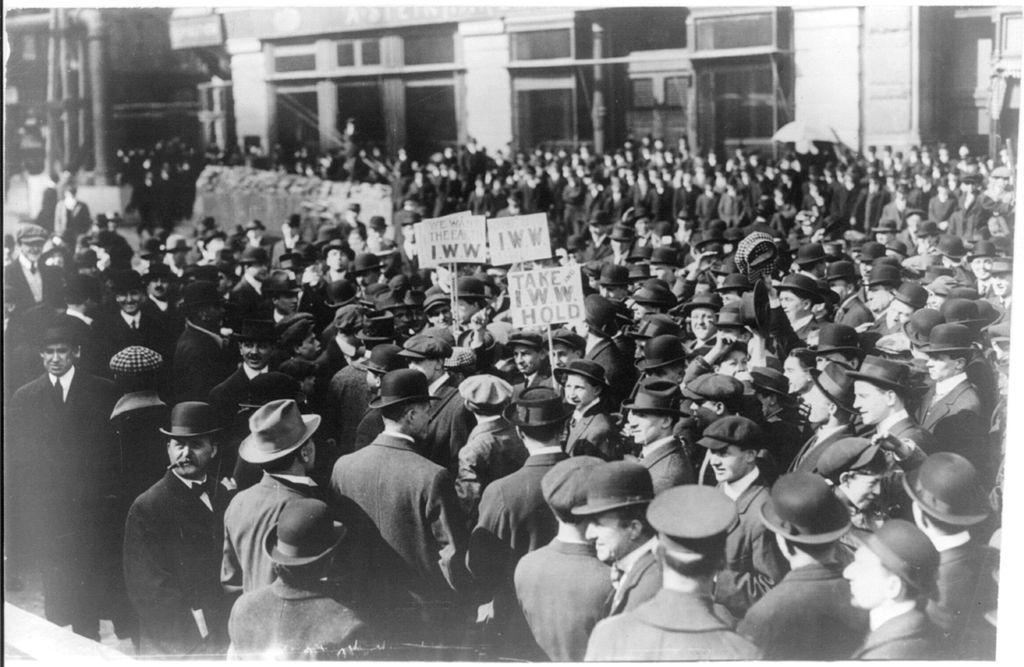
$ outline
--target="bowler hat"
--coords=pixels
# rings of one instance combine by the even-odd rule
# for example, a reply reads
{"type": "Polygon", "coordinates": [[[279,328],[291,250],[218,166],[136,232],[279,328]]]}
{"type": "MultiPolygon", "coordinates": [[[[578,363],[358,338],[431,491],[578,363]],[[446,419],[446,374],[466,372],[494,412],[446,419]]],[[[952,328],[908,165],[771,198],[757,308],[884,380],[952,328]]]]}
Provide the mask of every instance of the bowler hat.
{"type": "Polygon", "coordinates": [[[273,321],[269,320],[258,320],[249,319],[243,320],[240,331],[232,335],[237,341],[272,342],[276,340],[275,325],[273,321]]]}
{"type": "Polygon", "coordinates": [[[610,236],[611,240],[616,241],[630,243],[635,239],[635,232],[633,228],[621,223],[616,223],[613,227],[610,236]]]}
{"type": "Polygon", "coordinates": [[[842,473],[867,468],[871,470],[883,470],[887,464],[886,456],[881,447],[867,438],[857,437],[845,437],[827,445],[815,465],[814,472],[823,477],[835,483],[842,473]]]}
{"type": "Polygon", "coordinates": [[[599,210],[593,213],[588,221],[588,226],[603,226],[611,223],[610,215],[607,211],[599,210]]]}
{"type": "Polygon", "coordinates": [[[541,490],[543,498],[557,517],[567,519],[571,517],[572,510],[586,503],[587,491],[590,474],[597,467],[604,463],[602,459],[592,456],[582,455],[568,458],[558,462],[545,473],[541,480],[541,490]]]}
{"type": "Polygon", "coordinates": [[[708,558],[722,557],[724,536],[738,521],[735,504],[724,494],[709,486],[689,484],[672,487],[659,493],[649,506],[646,513],[648,522],[658,532],[661,543],[678,557],[680,548],[685,553],[708,558]]]}
{"type": "Polygon", "coordinates": [[[626,331],[624,336],[635,339],[647,339],[663,335],[669,335],[680,337],[683,335],[683,329],[681,325],[668,315],[657,313],[646,315],[640,320],[636,327],[626,331]]]}
{"type": "Polygon", "coordinates": [[[853,381],[845,367],[838,363],[833,362],[827,364],[820,373],[812,374],[812,380],[830,402],[850,414],[855,414],[853,381]]]}
{"type": "Polygon", "coordinates": [[[295,401],[291,399],[279,399],[265,404],[254,411],[248,421],[250,433],[240,444],[238,453],[241,458],[249,463],[260,464],[279,459],[300,447],[307,442],[320,425],[321,419],[320,415],[302,415],[295,401]]]}
{"type": "Polygon", "coordinates": [[[667,246],[659,246],[652,251],[650,259],[651,266],[660,265],[664,265],[675,266],[678,260],[678,254],[675,248],[667,246]]]}
{"type": "Polygon", "coordinates": [[[385,343],[374,346],[368,357],[352,362],[353,367],[366,372],[370,372],[376,375],[383,375],[388,372],[402,368],[405,361],[400,357],[401,347],[392,343],[385,343]]]}
{"type": "Polygon", "coordinates": [[[638,366],[640,370],[647,372],[676,363],[684,362],[686,358],[686,353],[681,340],[675,335],[659,335],[646,340],[643,347],[644,359],[638,366]]]}
{"type": "Polygon", "coordinates": [[[716,312],[720,310],[723,304],[721,296],[713,292],[704,292],[696,295],[692,298],[675,309],[673,309],[683,316],[688,316],[691,311],[698,308],[705,308],[716,312]]]}
{"type": "Polygon", "coordinates": [[[872,355],[866,357],[857,371],[848,371],[847,374],[850,378],[867,382],[882,388],[902,392],[910,389],[910,368],[904,363],[872,355]]]}
{"type": "Polygon", "coordinates": [[[920,466],[906,475],[903,480],[904,489],[925,514],[945,523],[960,526],[970,526],[985,520],[989,513],[981,478],[974,466],[962,456],[949,452],[941,452],[929,455],[920,466]]]}
{"type": "Polygon", "coordinates": [[[613,287],[624,286],[629,283],[629,268],[613,264],[607,264],[601,269],[599,281],[600,285],[606,287],[613,287]]]}
{"type": "Polygon", "coordinates": [[[654,499],[654,493],[651,475],[645,467],[637,463],[622,461],[604,462],[592,469],[589,477],[586,504],[573,508],[572,514],[578,516],[592,516],[616,509],[648,504],[654,499]]]}
{"type": "Polygon", "coordinates": [[[567,366],[555,368],[553,371],[554,378],[560,384],[564,384],[566,380],[566,375],[577,375],[585,378],[594,384],[603,387],[607,387],[608,385],[605,375],[605,371],[604,367],[594,361],[586,359],[572,360],[567,366]]]}
{"type": "Polygon", "coordinates": [[[903,330],[910,341],[916,345],[921,346],[926,345],[931,331],[934,327],[945,322],[945,320],[941,313],[937,310],[929,308],[924,308],[917,311],[911,315],[908,321],[904,323],[903,330]]]}
{"type": "Polygon", "coordinates": [[[872,265],[866,285],[870,287],[881,285],[887,286],[896,289],[902,284],[902,274],[899,268],[885,263],[872,265]]]}
{"type": "Polygon", "coordinates": [[[948,298],[943,303],[939,310],[947,324],[961,324],[970,328],[983,324],[984,322],[979,313],[977,302],[968,299],[960,298],[948,298]]]}
{"type": "Polygon", "coordinates": [[[729,274],[724,278],[722,284],[716,287],[715,291],[719,293],[725,293],[730,292],[743,293],[751,290],[753,286],[746,275],[737,272],[729,274]]]}
{"type": "Polygon", "coordinates": [[[661,415],[676,416],[682,415],[680,407],[682,396],[678,384],[673,382],[655,379],[648,379],[641,384],[633,397],[622,404],[624,410],[641,413],[652,413],[661,415]]]}
{"type": "Polygon", "coordinates": [[[646,281],[651,278],[650,267],[649,263],[643,262],[645,263],[635,263],[630,265],[627,270],[628,281],[630,285],[646,281]]]}
{"type": "Polygon", "coordinates": [[[155,372],[163,366],[164,358],[157,352],[144,346],[132,345],[121,350],[110,359],[109,368],[115,374],[123,376],[130,376],[155,372]]]}
{"type": "Polygon", "coordinates": [[[784,277],[781,284],[777,288],[779,292],[788,291],[793,292],[798,298],[807,299],[815,303],[822,302],[823,298],[815,279],[803,274],[798,273],[794,273],[784,277]]]}
{"type": "Polygon", "coordinates": [[[819,330],[818,343],[814,346],[809,346],[808,349],[816,355],[823,355],[835,352],[861,354],[862,350],[856,328],[839,323],[826,322],[822,324],[819,330]]]}
{"type": "Polygon", "coordinates": [[[123,294],[132,291],[145,291],[145,285],[141,275],[137,272],[130,269],[114,272],[111,281],[111,291],[115,294],[123,294]]]}
{"type": "Polygon", "coordinates": [[[339,280],[337,281],[332,281],[327,287],[324,301],[326,306],[332,308],[338,308],[355,302],[357,298],[357,291],[355,286],[350,282],[346,280],[339,280]]]}
{"type": "Polygon", "coordinates": [[[559,395],[551,388],[540,386],[527,388],[520,392],[504,410],[504,415],[508,421],[517,426],[524,427],[538,427],[562,423],[570,417],[573,411],[572,407],[564,403],[559,395]]]}
{"type": "Polygon", "coordinates": [[[867,241],[862,244],[860,250],[860,261],[864,263],[869,263],[878,258],[884,257],[886,253],[884,245],[875,241],[867,241]]]}
{"type": "Polygon", "coordinates": [[[381,264],[379,259],[375,254],[369,253],[360,253],[355,256],[350,272],[354,275],[359,275],[381,269],[381,264]]]}
{"type": "Polygon", "coordinates": [[[218,291],[215,283],[208,281],[196,281],[186,285],[182,291],[183,302],[183,306],[186,310],[195,307],[212,303],[221,304],[225,303],[223,298],[218,291]]]}
{"type": "Polygon", "coordinates": [[[789,396],[789,381],[786,375],[773,368],[763,367],[753,367],[748,371],[751,377],[751,381],[754,387],[785,397],[789,396]]]}
{"type": "Polygon", "coordinates": [[[941,231],[937,222],[931,220],[927,220],[920,223],[916,231],[916,235],[919,237],[936,237],[940,235],[941,231]]]}
{"type": "Polygon", "coordinates": [[[704,429],[702,436],[696,444],[713,451],[726,448],[730,445],[734,445],[744,450],[757,450],[764,446],[763,431],[757,423],[745,417],[739,416],[725,416],[716,420],[704,429]]]}
{"type": "Polygon", "coordinates": [[[212,434],[220,430],[215,412],[208,403],[193,401],[177,403],[171,411],[168,429],[160,428],[160,432],[167,436],[178,439],[195,437],[212,434]]]}
{"type": "Polygon", "coordinates": [[[886,249],[894,252],[905,258],[909,256],[907,245],[904,242],[897,239],[889,240],[885,245],[886,249]]]}
{"type": "Polygon", "coordinates": [[[936,354],[965,352],[973,349],[974,335],[966,325],[955,324],[938,324],[928,333],[928,343],[919,349],[926,354],[936,354]]]}
{"type": "Polygon", "coordinates": [[[294,294],[300,291],[300,287],[290,275],[286,271],[278,270],[272,272],[270,276],[264,281],[262,288],[264,293],[268,295],[289,294],[294,294]]]}
{"type": "Polygon", "coordinates": [[[386,372],[381,380],[380,396],[369,402],[369,407],[377,409],[412,402],[425,402],[439,399],[429,395],[429,387],[426,377],[418,371],[411,369],[398,369],[386,372]]]}
{"type": "Polygon", "coordinates": [[[254,264],[265,264],[269,265],[270,262],[268,252],[262,247],[254,247],[250,246],[243,251],[239,260],[239,264],[245,265],[254,264]]]}
{"type": "Polygon", "coordinates": [[[635,292],[632,296],[633,301],[639,304],[663,308],[673,308],[676,304],[676,297],[666,288],[654,281],[651,282],[654,284],[648,283],[635,292]]]}
{"type": "Polygon", "coordinates": [[[893,234],[898,233],[899,222],[897,220],[889,219],[880,219],[871,230],[874,233],[891,233],[893,234]]]}
{"type": "Polygon", "coordinates": [[[593,333],[603,336],[608,337],[616,333],[621,326],[629,321],[611,300],[596,294],[590,294],[584,300],[585,320],[593,333]]]}
{"type": "Polygon", "coordinates": [[[966,252],[963,241],[960,237],[949,234],[944,234],[939,237],[937,245],[939,253],[953,259],[959,259],[965,256],[966,252]]]}
{"type": "Polygon", "coordinates": [[[936,593],[936,576],[940,561],[940,554],[926,534],[911,522],[900,519],[890,519],[876,530],[865,537],[862,544],[877,556],[885,568],[903,580],[926,597],[933,598],[936,593]]]}
{"type": "Polygon", "coordinates": [[[724,232],[720,229],[714,227],[705,231],[701,236],[693,245],[694,249],[700,252],[711,250],[713,245],[717,245],[720,252],[721,245],[724,241],[724,232]]]}
{"type": "Polygon", "coordinates": [[[488,374],[472,375],[462,381],[458,388],[460,395],[471,410],[502,408],[512,399],[513,387],[503,379],[488,374]]]}
{"type": "Polygon", "coordinates": [[[848,282],[856,282],[860,280],[860,276],[854,263],[846,260],[840,260],[829,264],[826,271],[826,280],[830,282],[837,280],[844,280],[848,282]]]}
{"type": "Polygon", "coordinates": [[[898,289],[893,293],[893,297],[897,300],[917,310],[924,308],[927,303],[928,297],[928,291],[918,283],[913,281],[903,281],[898,289]]]}
{"type": "Polygon", "coordinates": [[[403,350],[398,354],[400,356],[412,359],[447,359],[451,354],[452,346],[443,340],[433,336],[422,334],[418,334],[406,340],[403,346],[403,350]]]}
{"type": "Polygon", "coordinates": [[[823,247],[820,243],[809,243],[801,245],[797,252],[795,263],[802,267],[813,265],[826,259],[823,247]]]}
{"type": "Polygon", "coordinates": [[[300,497],[287,502],[281,510],[276,524],[265,537],[264,547],[267,554],[273,562],[283,566],[296,567],[313,564],[326,558],[339,544],[348,531],[342,523],[334,521],[327,504],[320,500],[300,497]]]}
{"type": "Polygon", "coordinates": [[[824,478],[816,474],[805,472],[794,472],[783,475],[773,484],[767,501],[762,505],[760,513],[762,522],[768,529],[789,541],[801,544],[826,544],[836,541],[851,528],[850,515],[824,478]]]}

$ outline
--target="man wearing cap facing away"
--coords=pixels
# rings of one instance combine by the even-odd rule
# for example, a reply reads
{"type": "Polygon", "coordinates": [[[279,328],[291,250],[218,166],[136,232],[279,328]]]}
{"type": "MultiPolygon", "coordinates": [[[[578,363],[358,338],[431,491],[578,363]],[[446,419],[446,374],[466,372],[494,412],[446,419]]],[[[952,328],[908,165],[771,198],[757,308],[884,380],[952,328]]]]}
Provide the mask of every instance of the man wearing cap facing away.
{"type": "Polygon", "coordinates": [[[861,278],[854,263],[849,261],[841,260],[828,265],[826,279],[831,289],[839,295],[840,301],[832,318],[835,323],[856,327],[874,322],[875,316],[864,303],[860,286],[861,278]]]}
{"type": "Polygon", "coordinates": [[[220,428],[211,405],[198,402],[184,402],[173,407],[168,427],[159,429],[167,439],[167,456],[170,462],[165,475],[132,503],[125,526],[124,549],[124,573],[129,597],[140,619],[140,653],[168,658],[198,657],[215,658],[227,648],[226,624],[231,602],[221,587],[219,576],[224,534],[223,517],[233,492],[218,481],[210,467],[218,452],[215,437],[220,428]]]}
{"type": "Polygon", "coordinates": [[[979,659],[994,653],[990,634],[986,631],[983,613],[994,605],[995,590],[989,572],[987,547],[972,536],[970,529],[986,520],[990,514],[985,487],[977,470],[964,457],[948,452],[940,452],[927,457],[922,465],[904,478],[904,488],[911,499],[914,521],[940,553],[936,583],[937,592],[927,604],[927,615],[942,631],[940,636],[944,656],[957,659],[979,659]]]}
{"type": "Polygon", "coordinates": [[[588,638],[593,628],[606,614],[607,601],[612,597],[613,589],[607,566],[597,559],[595,546],[585,536],[587,519],[572,515],[572,509],[585,504],[590,472],[603,461],[595,457],[577,456],[557,462],[541,479],[541,490],[545,500],[558,522],[558,532],[550,543],[523,556],[514,570],[514,583],[518,602],[532,633],[534,640],[551,661],[581,661],[584,657],[588,638]]]}
{"type": "Polygon", "coordinates": [[[565,446],[566,453],[571,456],[583,455],[594,456],[607,460],[615,460],[621,458],[619,433],[605,400],[605,395],[608,389],[603,367],[594,361],[586,360],[576,360],[561,368],[554,369],[555,380],[562,386],[565,401],[575,408],[568,422],[565,446]]]}
{"type": "Polygon", "coordinates": [[[742,618],[748,609],[782,578],[786,570],[786,565],[771,534],[760,520],[760,510],[769,497],[768,485],[758,467],[757,454],[763,444],[763,432],[752,420],[738,416],[726,416],[717,420],[705,429],[698,444],[707,449],[709,462],[717,483],[716,490],[734,503],[738,519],[726,532],[724,567],[715,578],[714,600],[725,607],[735,618],[742,618]]]}
{"type": "Polygon", "coordinates": [[[529,454],[522,467],[495,481],[485,488],[479,504],[479,518],[471,536],[467,559],[469,569],[485,596],[493,594],[494,629],[499,635],[499,653],[528,656],[531,652],[520,645],[530,636],[519,610],[511,584],[516,564],[522,556],[548,543],[557,534],[557,522],[545,504],[541,488],[541,479],[550,468],[567,457],[560,446],[560,437],[571,410],[554,391],[546,387],[536,387],[522,391],[505,410],[504,416],[513,426],[529,454]]]}
{"type": "Polygon", "coordinates": [[[639,450],[640,463],[647,469],[651,477],[655,494],[673,486],[696,483],[696,474],[679,438],[674,435],[675,424],[683,414],[680,409],[681,395],[679,385],[667,381],[654,379],[642,382],[635,396],[622,405],[623,409],[628,410],[627,429],[639,450]]]}
{"type": "Polygon", "coordinates": [[[482,374],[466,378],[459,386],[459,391],[467,408],[475,417],[477,424],[470,433],[466,445],[458,452],[459,466],[455,486],[470,528],[476,524],[478,506],[483,492],[489,484],[521,468],[529,455],[513,424],[502,414],[512,399],[513,387],[503,380],[492,375],[482,374]]]}
{"type": "Polygon", "coordinates": [[[657,538],[646,516],[646,508],[654,496],[650,475],[644,467],[633,462],[613,461],[595,467],[588,481],[586,504],[573,508],[572,515],[588,519],[584,537],[594,542],[598,559],[611,567],[611,581],[615,591],[607,606],[607,615],[615,615],[632,609],[653,596],[661,586],[660,566],[653,553],[657,538]]]}
{"type": "Polygon", "coordinates": [[[365,647],[373,631],[367,623],[372,619],[363,609],[365,601],[360,589],[366,582],[330,579],[335,560],[351,547],[345,543],[353,539],[344,523],[334,521],[329,507],[323,501],[307,498],[288,500],[275,525],[267,535],[264,550],[272,563],[276,578],[272,584],[242,595],[233,606],[228,626],[231,642],[229,658],[250,660],[276,660],[327,659],[340,657],[345,649],[365,647]]]}
{"type": "Polygon", "coordinates": [[[118,634],[124,633],[116,603],[123,598],[123,579],[120,573],[120,544],[124,508],[116,442],[109,419],[117,397],[113,383],[78,369],[80,352],[74,320],[61,314],[45,329],[38,343],[43,375],[16,390],[6,407],[4,458],[5,533],[11,546],[6,547],[13,568],[35,566],[41,569],[46,619],[58,625],[70,625],[75,633],[98,640],[100,618],[113,618],[118,634]],[[12,553],[13,544],[20,548],[12,553]]]}
{"type": "Polygon", "coordinates": [[[274,578],[273,567],[263,547],[267,534],[274,526],[286,501],[296,498],[325,498],[325,491],[308,476],[314,468],[316,448],[312,438],[320,423],[320,417],[315,415],[301,415],[294,400],[282,399],[269,402],[253,412],[249,419],[250,434],[241,443],[238,454],[242,460],[262,468],[263,475],[258,484],[238,493],[232,501],[225,514],[225,535],[221,577],[222,584],[229,594],[251,591],[271,583],[274,578]]]}
{"type": "Polygon", "coordinates": [[[844,569],[844,577],[849,580],[852,605],[870,612],[870,632],[849,658],[855,660],[922,660],[951,659],[950,654],[943,652],[939,632],[922,609],[935,592],[935,579],[939,556],[927,537],[912,524],[901,520],[890,520],[868,538],[857,551],[853,562],[844,569]]]}
{"type": "Polygon", "coordinates": [[[422,441],[418,440],[425,431],[434,398],[429,395],[427,381],[422,372],[410,369],[389,371],[383,378],[379,397],[370,402],[370,407],[380,409],[384,425],[384,431],[367,447],[339,458],[332,474],[331,486],[335,500],[351,499],[369,519],[382,541],[371,544],[371,562],[379,576],[394,583],[412,597],[428,638],[442,642],[450,637],[456,622],[463,619],[468,610],[457,594],[471,585],[464,558],[469,537],[450,472],[424,457],[422,441]]]}
{"type": "Polygon", "coordinates": [[[868,631],[866,615],[850,605],[849,597],[850,587],[843,577],[843,568],[850,562],[850,555],[838,542],[850,527],[850,516],[824,479],[811,473],[790,473],[780,477],[772,487],[769,499],[761,508],[761,521],[773,534],[780,551],[789,564],[789,571],[780,582],[751,607],[736,629],[738,633],[748,638],[764,651],[764,658],[770,660],[835,660],[847,658],[868,631]]]}
{"type": "Polygon", "coordinates": [[[600,621],[591,635],[586,652],[586,661],[662,661],[753,660],[762,656],[757,647],[731,630],[732,624],[714,608],[712,600],[715,574],[721,567],[726,533],[737,518],[733,504],[715,490],[693,484],[670,489],[660,494],[647,509],[647,518],[657,532],[653,549],[661,565],[660,588],[652,598],[631,611],[600,621]]]}

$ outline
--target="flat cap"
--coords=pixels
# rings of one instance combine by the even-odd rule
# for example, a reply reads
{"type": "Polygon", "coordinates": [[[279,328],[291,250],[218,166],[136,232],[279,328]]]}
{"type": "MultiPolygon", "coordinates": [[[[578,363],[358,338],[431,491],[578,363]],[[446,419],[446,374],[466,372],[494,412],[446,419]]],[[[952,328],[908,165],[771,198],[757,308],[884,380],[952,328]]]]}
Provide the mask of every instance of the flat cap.
{"type": "Polygon", "coordinates": [[[552,333],[552,340],[553,344],[561,344],[571,349],[582,351],[586,348],[586,341],[583,337],[568,329],[562,328],[552,333]]]}
{"type": "Polygon", "coordinates": [[[716,420],[705,429],[702,438],[698,441],[699,445],[711,450],[723,449],[729,445],[735,445],[743,449],[760,449],[763,444],[763,433],[760,427],[752,420],[739,416],[726,416],[716,420]]]}
{"type": "Polygon", "coordinates": [[[528,347],[537,350],[545,349],[545,343],[541,334],[535,331],[523,330],[517,330],[509,334],[507,344],[510,348],[517,345],[528,347]]]}
{"type": "Polygon", "coordinates": [[[471,347],[453,346],[451,354],[444,360],[444,367],[448,369],[452,369],[464,372],[471,372],[475,369],[477,360],[476,353],[471,347]]]}
{"type": "Polygon", "coordinates": [[[847,437],[830,444],[820,456],[814,471],[825,478],[834,481],[844,472],[883,466],[885,462],[885,454],[877,444],[873,444],[870,439],[858,437],[847,437]]]}
{"type": "Polygon", "coordinates": [[[45,228],[35,224],[30,223],[23,224],[18,228],[15,239],[17,243],[25,243],[31,241],[45,241],[49,239],[50,235],[45,228]]]}
{"type": "Polygon", "coordinates": [[[502,407],[508,404],[512,397],[513,389],[509,383],[502,379],[489,374],[482,374],[468,377],[460,383],[458,389],[461,396],[471,409],[482,407],[502,407]]]}
{"type": "Polygon", "coordinates": [[[670,546],[678,545],[690,551],[701,552],[700,546],[728,531],[738,519],[734,503],[712,487],[699,485],[682,485],[663,490],[650,504],[647,511],[648,522],[670,546]]]}
{"type": "Polygon", "coordinates": [[[425,334],[418,334],[408,339],[403,346],[403,350],[399,355],[406,358],[417,359],[446,359],[451,356],[453,346],[445,341],[433,336],[425,334]]]}
{"type": "Polygon", "coordinates": [[[312,315],[307,313],[296,313],[280,321],[275,328],[277,335],[278,342],[286,348],[301,343],[313,330],[315,325],[315,321],[312,315]]]}
{"type": "Polygon", "coordinates": [[[572,457],[558,462],[541,478],[541,490],[545,501],[557,516],[569,518],[573,509],[586,504],[588,483],[591,471],[604,462],[599,458],[585,455],[572,457]]]}
{"type": "Polygon", "coordinates": [[[745,392],[742,382],[730,376],[716,373],[708,373],[699,376],[686,385],[682,393],[689,398],[699,400],[731,400],[739,397],[745,392]]]}
{"type": "Polygon", "coordinates": [[[116,374],[126,376],[137,375],[150,372],[154,372],[162,367],[164,362],[162,355],[155,351],[146,347],[136,345],[125,348],[118,352],[110,359],[109,366],[110,370],[116,374]]]}
{"type": "Polygon", "coordinates": [[[344,334],[354,334],[362,328],[364,321],[362,307],[354,304],[351,304],[341,307],[336,311],[333,323],[338,332],[344,334]]]}
{"type": "Polygon", "coordinates": [[[789,392],[789,381],[786,375],[773,368],[763,367],[754,367],[749,370],[751,381],[754,386],[781,396],[788,396],[789,392]]]}

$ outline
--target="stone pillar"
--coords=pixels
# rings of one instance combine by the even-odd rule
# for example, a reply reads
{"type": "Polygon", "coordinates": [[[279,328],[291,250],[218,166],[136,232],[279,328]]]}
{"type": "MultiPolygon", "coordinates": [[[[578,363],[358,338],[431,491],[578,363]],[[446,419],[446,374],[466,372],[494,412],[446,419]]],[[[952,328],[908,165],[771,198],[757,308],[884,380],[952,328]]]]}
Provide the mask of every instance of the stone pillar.
{"type": "Polygon", "coordinates": [[[867,145],[892,145],[895,150],[904,150],[911,145],[920,144],[919,114],[920,108],[918,36],[918,8],[911,6],[885,6],[869,5],[864,8],[864,27],[862,49],[864,67],[863,106],[863,143],[867,145]]]}
{"type": "Polygon", "coordinates": [[[337,149],[341,144],[341,136],[338,126],[338,95],[336,82],[329,80],[317,81],[316,87],[317,91],[317,107],[320,150],[337,149]]]}
{"type": "Polygon", "coordinates": [[[107,53],[106,42],[107,38],[103,10],[88,9],[79,11],[79,19],[86,25],[88,49],[88,75],[91,103],[93,148],[95,163],[94,176],[96,185],[110,185],[110,171],[109,158],[111,151],[109,133],[107,90],[107,53]]]}
{"type": "Polygon", "coordinates": [[[462,42],[463,62],[466,68],[464,81],[465,89],[464,105],[466,135],[472,137],[491,154],[512,141],[512,91],[511,78],[508,68],[510,54],[509,47],[509,37],[501,20],[471,21],[460,24],[458,32],[462,42]]]}
{"type": "Polygon", "coordinates": [[[236,126],[236,132],[239,142],[243,145],[245,136],[254,136],[259,137],[263,149],[268,152],[271,148],[271,125],[273,117],[271,110],[273,102],[270,85],[264,81],[267,69],[265,58],[259,39],[229,38],[226,42],[226,50],[230,57],[231,78],[236,126]]]}
{"type": "MultiPolygon", "coordinates": [[[[604,65],[596,64],[593,71],[594,81],[592,105],[592,116],[594,147],[594,152],[599,155],[604,154],[605,142],[605,123],[606,109],[604,101],[604,65]]],[[[593,59],[598,60],[603,57],[603,29],[599,24],[595,23],[591,25],[593,52],[593,59]]]]}

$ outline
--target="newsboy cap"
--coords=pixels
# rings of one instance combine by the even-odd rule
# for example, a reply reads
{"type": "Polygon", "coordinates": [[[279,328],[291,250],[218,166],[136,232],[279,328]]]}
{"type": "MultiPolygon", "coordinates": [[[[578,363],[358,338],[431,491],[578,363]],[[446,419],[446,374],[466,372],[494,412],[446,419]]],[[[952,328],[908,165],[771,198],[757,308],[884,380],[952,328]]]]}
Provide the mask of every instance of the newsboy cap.
{"type": "Polygon", "coordinates": [[[541,480],[541,490],[545,501],[560,520],[567,521],[576,521],[572,516],[572,509],[586,504],[588,481],[591,473],[595,467],[604,463],[601,458],[583,455],[568,458],[558,462],[545,473],[541,480]]]}
{"type": "Polygon", "coordinates": [[[726,416],[718,419],[705,428],[702,436],[697,444],[713,451],[725,448],[731,445],[735,445],[741,449],[748,450],[756,450],[764,446],[762,429],[753,421],[747,418],[739,416],[726,416]]]}
{"type": "Polygon", "coordinates": [[[511,400],[513,393],[513,387],[503,379],[487,374],[481,374],[468,377],[460,383],[458,389],[467,406],[472,410],[502,408],[511,400]]]}
{"type": "Polygon", "coordinates": [[[418,334],[408,339],[404,344],[400,356],[412,359],[447,359],[451,354],[453,346],[442,340],[433,336],[422,334],[418,334]]]}
{"type": "Polygon", "coordinates": [[[162,355],[152,349],[142,346],[133,345],[125,348],[114,355],[109,362],[109,369],[117,375],[126,376],[131,376],[154,372],[160,369],[164,362],[162,355]]]}

